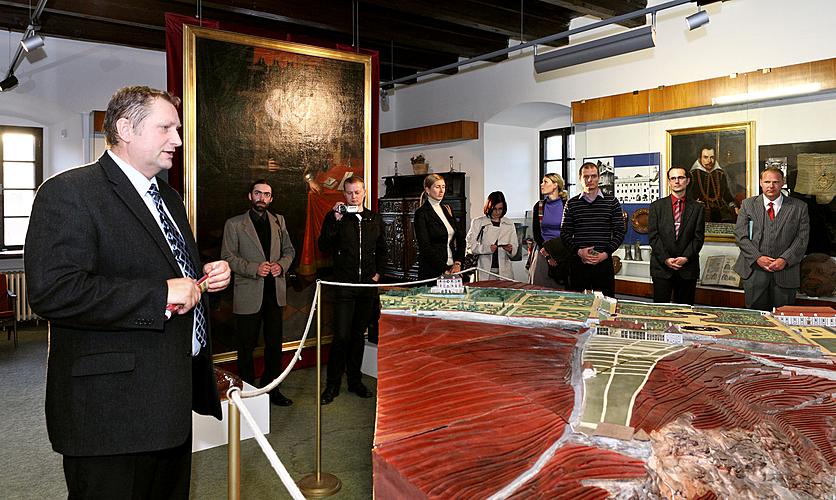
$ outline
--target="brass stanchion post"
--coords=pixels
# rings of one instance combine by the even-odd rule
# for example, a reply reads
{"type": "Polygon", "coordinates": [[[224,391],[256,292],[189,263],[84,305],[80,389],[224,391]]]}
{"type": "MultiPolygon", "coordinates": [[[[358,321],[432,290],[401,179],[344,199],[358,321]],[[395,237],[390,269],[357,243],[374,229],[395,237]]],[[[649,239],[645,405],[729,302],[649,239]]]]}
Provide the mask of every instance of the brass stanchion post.
{"type": "Polygon", "coordinates": [[[228,403],[228,499],[233,500],[240,500],[240,413],[236,404],[230,399],[228,403]]]}
{"type": "Polygon", "coordinates": [[[317,378],[315,398],[316,402],[316,430],[315,471],[299,480],[298,485],[303,494],[307,497],[319,498],[333,495],[341,489],[341,480],[333,475],[321,471],[321,376],[322,369],[321,364],[321,316],[322,288],[321,283],[318,279],[316,292],[317,300],[317,341],[316,356],[317,378]]]}

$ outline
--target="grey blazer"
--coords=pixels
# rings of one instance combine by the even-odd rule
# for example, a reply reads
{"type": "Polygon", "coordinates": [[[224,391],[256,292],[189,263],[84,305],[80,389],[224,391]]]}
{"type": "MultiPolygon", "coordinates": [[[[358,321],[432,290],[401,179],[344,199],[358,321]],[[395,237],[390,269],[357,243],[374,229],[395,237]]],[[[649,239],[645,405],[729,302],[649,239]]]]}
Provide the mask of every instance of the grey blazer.
{"type": "Polygon", "coordinates": [[[765,233],[763,224],[767,214],[763,204],[763,194],[743,200],[736,224],[735,235],[740,251],[739,257],[735,264],[734,270],[744,279],[748,279],[757,265],[756,260],[765,253],[767,243],[771,242],[773,247],[778,249],[778,255],[768,255],[773,258],[782,257],[787,263],[784,269],[775,273],[776,284],[786,288],[798,288],[800,284],[800,264],[805,254],[809,238],[809,221],[807,205],[803,201],[784,195],[782,206],[775,219],[776,230],[771,233],[765,233]]]}
{"type": "Polygon", "coordinates": [[[267,212],[271,230],[271,244],[269,257],[264,255],[263,248],[248,212],[225,221],[221,257],[229,263],[231,270],[235,273],[234,284],[233,313],[238,314],[255,314],[261,309],[264,289],[264,279],[256,274],[259,264],[266,261],[279,263],[284,271],[281,276],[275,278],[276,286],[276,301],[279,306],[286,306],[286,274],[295,256],[295,251],[286,228],[286,224],[282,216],[267,212]]]}

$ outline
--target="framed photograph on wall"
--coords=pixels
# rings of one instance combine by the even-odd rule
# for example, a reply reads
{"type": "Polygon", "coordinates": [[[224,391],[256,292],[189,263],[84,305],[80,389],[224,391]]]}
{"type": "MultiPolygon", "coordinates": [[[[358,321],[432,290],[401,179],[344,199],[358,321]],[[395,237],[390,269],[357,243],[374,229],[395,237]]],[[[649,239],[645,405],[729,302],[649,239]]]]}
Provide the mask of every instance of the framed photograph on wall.
{"type": "Polygon", "coordinates": [[[631,243],[637,241],[641,244],[648,244],[647,225],[647,210],[652,202],[660,197],[660,175],[661,153],[656,152],[621,155],[601,156],[584,158],[583,163],[591,162],[598,165],[600,176],[600,187],[604,193],[613,194],[620,202],[627,218],[627,229],[624,242],[631,243]]]}
{"type": "Polygon", "coordinates": [[[780,168],[785,174],[785,185],[784,194],[804,200],[808,207],[811,228],[815,229],[810,234],[807,253],[824,253],[832,256],[836,255],[836,140],[761,145],[758,149],[758,160],[759,172],[769,166],[780,168]]]}
{"type": "MultiPolygon", "coordinates": [[[[284,216],[296,256],[288,271],[287,305],[284,309],[284,340],[286,349],[296,347],[303,332],[315,288],[317,266],[327,264],[315,245],[324,215],[342,198],[342,181],[351,173],[369,180],[371,168],[371,56],[209,29],[184,26],[184,76],[183,97],[185,202],[202,258],[207,261],[219,258],[225,221],[250,209],[247,195],[251,181],[264,178],[273,186],[273,201],[268,210],[284,216]]],[[[214,353],[235,351],[231,285],[212,307],[214,353]]]]}
{"type": "Polygon", "coordinates": [[[702,202],[705,207],[706,241],[734,241],[734,228],[738,209],[743,199],[756,193],[758,188],[751,181],[755,158],[754,145],[754,121],[724,125],[671,130],[667,130],[667,162],[665,170],[673,166],[685,167],[691,173],[687,196],[702,202]]]}

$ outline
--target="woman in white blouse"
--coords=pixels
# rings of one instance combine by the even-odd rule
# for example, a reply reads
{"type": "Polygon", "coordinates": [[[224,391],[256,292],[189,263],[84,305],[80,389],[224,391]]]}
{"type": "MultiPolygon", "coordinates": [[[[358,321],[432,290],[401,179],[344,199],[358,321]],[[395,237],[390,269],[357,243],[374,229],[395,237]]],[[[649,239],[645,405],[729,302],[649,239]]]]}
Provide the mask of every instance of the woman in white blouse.
{"type": "MultiPolygon", "coordinates": [[[[518,242],[514,223],[503,218],[507,212],[507,204],[504,194],[500,191],[495,191],[488,196],[483,211],[485,215],[473,220],[466,239],[467,250],[474,255],[478,256],[478,267],[507,278],[513,279],[512,263],[510,257],[517,252],[518,242]]],[[[478,279],[496,279],[488,275],[483,275],[478,279]]]]}
{"type": "Polygon", "coordinates": [[[414,228],[419,253],[418,258],[419,268],[418,275],[419,279],[426,279],[438,277],[445,273],[455,273],[460,271],[465,247],[464,236],[458,228],[459,224],[456,220],[449,205],[442,203],[446,189],[444,178],[437,174],[430,174],[425,178],[421,204],[414,214],[414,228]]]}

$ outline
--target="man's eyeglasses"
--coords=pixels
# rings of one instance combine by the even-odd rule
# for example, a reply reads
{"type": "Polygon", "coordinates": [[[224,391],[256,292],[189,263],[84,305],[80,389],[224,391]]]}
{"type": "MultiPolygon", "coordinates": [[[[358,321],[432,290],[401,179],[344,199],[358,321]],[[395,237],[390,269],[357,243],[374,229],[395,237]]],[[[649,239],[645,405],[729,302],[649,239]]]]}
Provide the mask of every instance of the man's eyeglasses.
{"type": "Polygon", "coordinates": [[[673,177],[669,177],[669,180],[674,181],[683,181],[687,179],[687,177],[685,176],[677,176],[673,177]]]}

